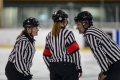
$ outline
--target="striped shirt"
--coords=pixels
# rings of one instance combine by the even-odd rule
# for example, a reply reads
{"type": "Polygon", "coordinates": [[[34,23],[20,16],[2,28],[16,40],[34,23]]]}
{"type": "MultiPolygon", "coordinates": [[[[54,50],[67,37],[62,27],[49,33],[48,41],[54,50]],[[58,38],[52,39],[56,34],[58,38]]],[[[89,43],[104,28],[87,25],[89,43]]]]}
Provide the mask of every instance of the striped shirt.
{"type": "Polygon", "coordinates": [[[73,31],[70,31],[62,27],[58,35],[59,36],[52,37],[52,32],[49,32],[47,36],[46,37],[46,44],[45,49],[43,53],[43,58],[45,62],[49,69],[50,65],[50,63],[55,62],[66,62],[75,63],[76,65],[76,69],[79,70],[77,71],[81,73],[82,71],[81,67],[81,63],[79,51],[79,47],[72,32],[73,31]]]}
{"type": "Polygon", "coordinates": [[[110,38],[107,34],[98,28],[97,28],[93,26],[91,26],[91,28],[90,26],[86,32],[85,32],[84,36],[87,43],[91,50],[99,65],[102,71],[105,75],[107,75],[109,70],[110,70],[110,66],[112,66],[112,64],[119,60],[120,60],[120,48],[116,43],[115,41],[110,38]]]}
{"type": "Polygon", "coordinates": [[[13,49],[10,55],[9,56],[8,61],[12,62],[12,64],[13,62],[15,66],[18,71],[26,76],[30,75],[30,67],[32,66],[32,62],[35,51],[34,40],[29,37],[27,33],[26,33],[17,39],[13,49]]]}

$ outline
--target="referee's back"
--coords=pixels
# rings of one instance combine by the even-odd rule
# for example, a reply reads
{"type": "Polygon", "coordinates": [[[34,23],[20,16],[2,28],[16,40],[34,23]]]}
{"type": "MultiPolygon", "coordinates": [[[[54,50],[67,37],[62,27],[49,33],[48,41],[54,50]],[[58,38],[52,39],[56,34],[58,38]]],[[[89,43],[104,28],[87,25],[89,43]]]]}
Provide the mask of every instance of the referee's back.
{"type": "Polygon", "coordinates": [[[43,56],[43,58],[49,69],[50,65],[50,63],[57,62],[65,62],[74,63],[76,65],[76,69],[81,73],[82,72],[81,65],[79,50],[79,47],[76,41],[73,33],[71,33],[73,32],[66,29],[63,27],[61,27],[61,29],[58,35],[59,36],[52,36],[52,32],[49,32],[47,36],[46,37],[46,44],[43,56]]]}

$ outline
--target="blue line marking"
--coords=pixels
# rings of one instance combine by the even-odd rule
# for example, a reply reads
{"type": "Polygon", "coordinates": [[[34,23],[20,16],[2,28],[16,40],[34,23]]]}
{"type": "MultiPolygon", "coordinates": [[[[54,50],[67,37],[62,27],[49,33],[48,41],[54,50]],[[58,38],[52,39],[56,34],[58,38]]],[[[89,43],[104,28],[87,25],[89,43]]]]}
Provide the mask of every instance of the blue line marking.
{"type": "Polygon", "coordinates": [[[119,46],[119,30],[116,30],[116,42],[119,46]]]}

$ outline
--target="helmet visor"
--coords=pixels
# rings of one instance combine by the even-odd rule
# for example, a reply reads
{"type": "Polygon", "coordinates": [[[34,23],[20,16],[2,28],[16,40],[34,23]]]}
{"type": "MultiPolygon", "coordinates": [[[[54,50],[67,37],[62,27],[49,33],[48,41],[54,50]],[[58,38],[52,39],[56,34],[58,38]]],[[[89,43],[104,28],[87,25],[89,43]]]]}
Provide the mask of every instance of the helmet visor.
{"type": "Polygon", "coordinates": [[[69,18],[66,19],[67,23],[66,27],[69,27],[71,24],[69,18]]]}

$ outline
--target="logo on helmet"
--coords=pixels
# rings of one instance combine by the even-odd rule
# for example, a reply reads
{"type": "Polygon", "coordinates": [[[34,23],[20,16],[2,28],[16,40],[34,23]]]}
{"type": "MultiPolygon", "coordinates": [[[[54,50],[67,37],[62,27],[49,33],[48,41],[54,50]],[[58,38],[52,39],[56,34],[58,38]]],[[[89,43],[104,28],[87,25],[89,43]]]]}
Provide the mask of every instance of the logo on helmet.
{"type": "Polygon", "coordinates": [[[59,20],[62,20],[62,17],[59,17],[59,20]]]}

